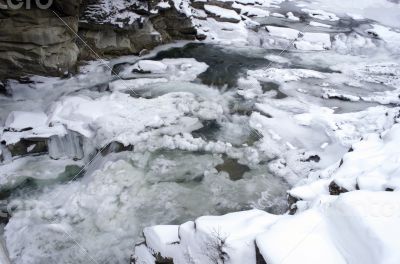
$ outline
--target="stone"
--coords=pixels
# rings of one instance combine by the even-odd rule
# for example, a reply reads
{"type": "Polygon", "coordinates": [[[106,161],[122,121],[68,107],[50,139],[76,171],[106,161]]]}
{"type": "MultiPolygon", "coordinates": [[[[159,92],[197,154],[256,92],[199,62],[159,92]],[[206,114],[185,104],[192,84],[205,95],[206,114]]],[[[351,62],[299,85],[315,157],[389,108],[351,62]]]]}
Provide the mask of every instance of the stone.
{"type": "Polygon", "coordinates": [[[75,66],[78,58],[79,50],[75,42],[75,33],[78,29],[78,18],[69,16],[58,18],[53,11],[36,9],[28,10],[23,9],[21,10],[1,10],[0,23],[0,66],[0,79],[11,78],[16,78],[30,74],[39,74],[51,76],[61,76],[66,72],[75,71],[75,66]]]}
{"type": "Polygon", "coordinates": [[[14,144],[7,145],[7,148],[10,152],[12,157],[31,155],[38,154],[48,153],[47,139],[41,139],[37,138],[39,139],[22,139],[18,142],[14,144]]]}
{"type": "Polygon", "coordinates": [[[332,181],[329,186],[329,193],[332,195],[336,195],[336,196],[341,194],[344,193],[348,192],[348,190],[340,186],[336,183],[333,181],[332,181]]]}

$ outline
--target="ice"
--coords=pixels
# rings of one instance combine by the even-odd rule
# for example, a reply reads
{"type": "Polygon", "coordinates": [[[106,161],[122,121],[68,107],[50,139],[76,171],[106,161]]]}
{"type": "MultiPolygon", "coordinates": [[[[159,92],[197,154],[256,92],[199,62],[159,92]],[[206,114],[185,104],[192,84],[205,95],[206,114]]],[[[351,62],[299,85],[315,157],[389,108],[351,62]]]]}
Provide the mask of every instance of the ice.
{"type": "Polygon", "coordinates": [[[379,38],[385,41],[390,49],[395,49],[393,50],[398,51],[398,45],[400,42],[400,32],[397,30],[392,29],[378,24],[372,24],[372,29],[368,29],[367,32],[370,34],[376,35],[379,38]]]}
{"type": "Polygon", "coordinates": [[[13,162],[1,165],[0,166],[0,190],[4,191],[13,189],[21,184],[28,179],[36,181],[38,183],[42,182],[43,183],[58,179],[65,170],[67,166],[81,166],[82,164],[78,162],[68,159],[62,159],[55,161],[46,156],[39,156],[35,157],[28,157],[20,158],[13,160],[13,162]]]}
{"type": "Polygon", "coordinates": [[[227,9],[212,5],[204,5],[204,7],[205,11],[210,13],[214,15],[219,18],[226,19],[233,22],[239,22],[241,19],[240,15],[239,15],[233,10],[231,10],[227,9]]]}
{"type": "Polygon", "coordinates": [[[288,12],[286,15],[288,19],[295,21],[299,21],[300,19],[300,18],[295,16],[293,13],[294,12],[288,12]]]}
{"type": "Polygon", "coordinates": [[[142,16],[132,11],[132,10],[147,9],[147,4],[143,4],[142,2],[135,0],[131,1],[113,0],[114,1],[106,0],[97,1],[97,2],[89,4],[85,9],[81,19],[85,22],[103,24],[108,23],[122,28],[126,26],[131,26],[136,23],[144,18],[142,16]]]}
{"type": "Polygon", "coordinates": [[[334,2],[330,1],[318,0],[310,4],[314,8],[328,10],[331,12],[342,14],[350,14],[357,19],[363,18],[375,20],[386,25],[395,27],[399,27],[399,22],[398,15],[400,11],[400,6],[397,1],[365,0],[350,1],[344,0],[338,0],[334,2]]]}
{"type": "Polygon", "coordinates": [[[207,37],[206,41],[214,43],[222,44],[227,45],[233,44],[238,45],[243,45],[248,42],[247,38],[248,34],[247,30],[245,28],[244,22],[234,23],[222,22],[218,22],[212,18],[207,18],[205,21],[201,20],[197,21],[199,25],[202,25],[199,29],[201,33],[205,34],[207,37]]]}
{"type": "Polygon", "coordinates": [[[399,155],[396,149],[397,139],[399,134],[400,128],[396,123],[389,131],[384,133],[381,137],[377,134],[372,134],[367,136],[360,142],[353,144],[353,151],[346,154],[343,158],[343,163],[332,176],[333,180],[337,181],[339,185],[349,190],[354,190],[357,184],[360,189],[383,191],[388,188],[393,189],[398,189],[400,186],[400,181],[397,177],[398,173],[398,169],[396,165],[399,159],[399,155]]]}
{"type": "Polygon", "coordinates": [[[232,7],[236,9],[240,9],[242,15],[244,15],[248,17],[268,17],[270,13],[267,10],[251,6],[239,4],[235,2],[232,6],[232,7]]]}
{"type": "Polygon", "coordinates": [[[126,94],[115,93],[110,95],[106,95],[94,100],[83,96],[70,96],[54,104],[51,114],[50,122],[54,124],[63,124],[70,130],[77,132],[88,138],[94,138],[98,146],[102,146],[113,141],[120,142],[126,146],[135,144],[155,136],[170,135],[178,134],[184,132],[189,132],[201,128],[200,120],[208,120],[217,119],[218,115],[222,114],[223,110],[216,102],[203,101],[198,97],[189,93],[172,93],[152,99],[137,98],[133,98],[126,94]],[[154,108],[155,104],[159,107],[154,108]]]}
{"type": "Polygon", "coordinates": [[[191,58],[183,58],[181,59],[165,59],[160,61],[142,60],[129,67],[124,68],[119,74],[119,76],[124,79],[117,80],[117,84],[110,84],[114,86],[124,86],[129,88],[132,82],[134,86],[137,85],[148,82],[154,82],[168,80],[192,81],[197,78],[197,76],[206,71],[208,67],[205,63],[199,62],[191,58]],[[137,80],[124,80],[132,78],[137,80]],[[155,79],[152,81],[147,79],[155,79]]]}
{"type": "MultiPolygon", "coordinates": [[[[399,223],[396,213],[400,183],[398,177],[399,99],[400,79],[398,22],[394,19],[399,5],[388,1],[286,1],[276,0],[202,1],[193,8],[190,1],[176,0],[171,2],[160,2],[152,12],[173,7],[183,16],[191,20],[203,42],[184,46],[187,42],[163,46],[142,57],[126,56],[107,61],[94,61],[80,67],[77,75],[61,78],[30,76],[19,81],[9,80],[4,83],[10,95],[0,97],[1,150],[0,155],[0,186],[13,211],[5,228],[5,244],[13,263],[128,263],[136,243],[134,257],[138,263],[216,263],[263,263],[262,257],[268,263],[398,263],[399,223]],[[47,142],[48,152],[32,157],[35,143],[25,146],[28,156],[13,157],[8,149],[33,140],[47,142]],[[209,75],[221,78],[217,87],[208,86],[209,75]],[[223,56],[215,53],[213,49],[224,50],[223,56]],[[90,161],[81,173],[79,167],[90,161]]],[[[144,18],[131,10],[137,1],[99,1],[102,12],[90,9],[92,15],[114,14],[104,21],[119,27],[133,27],[144,18]]]]}
{"type": "Polygon", "coordinates": [[[395,263],[400,257],[395,249],[398,239],[398,228],[391,229],[393,225],[397,226],[398,219],[393,210],[389,209],[385,215],[385,210],[381,206],[394,207],[399,198],[398,193],[374,193],[361,191],[342,195],[336,200],[330,201],[330,199],[320,200],[321,204],[310,210],[297,216],[280,221],[264,234],[257,238],[257,244],[264,257],[272,261],[280,261],[284,258],[286,263],[320,263],[322,258],[327,263],[395,263]],[[291,239],[286,239],[282,232],[290,235],[291,239]],[[361,237],[365,243],[359,243],[361,237]],[[371,200],[376,201],[371,204],[371,200]]]}
{"type": "Polygon", "coordinates": [[[301,10],[304,11],[302,12],[308,13],[310,17],[315,18],[320,20],[335,21],[339,20],[339,19],[334,13],[330,13],[323,10],[317,10],[307,9],[305,8],[301,10]]]}
{"type": "Polygon", "coordinates": [[[300,31],[297,31],[299,30],[289,28],[272,26],[267,26],[266,29],[268,33],[272,36],[277,37],[288,39],[296,39],[299,37],[300,31]]]}
{"type": "Polygon", "coordinates": [[[323,79],[325,78],[324,74],[313,70],[299,69],[288,69],[270,68],[265,69],[247,71],[247,75],[260,81],[269,82],[267,81],[278,82],[278,83],[283,82],[298,81],[304,78],[312,78],[323,79]]]}
{"type": "Polygon", "coordinates": [[[311,26],[320,27],[326,28],[330,28],[333,26],[325,24],[314,21],[311,21],[310,24],[311,26]]]}
{"type": "MultiPolygon", "coordinates": [[[[127,263],[133,245],[139,238],[143,228],[150,225],[178,223],[205,214],[214,214],[249,207],[249,201],[256,202],[266,185],[271,186],[271,192],[277,191],[284,195],[284,186],[279,190],[273,190],[279,185],[279,180],[275,180],[262,169],[255,175],[249,175],[238,181],[233,181],[224,173],[217,173],[213,166],[219,159],[210,154],[186,153],[180,155],[165,153],[163,154],[139,153],[131,155],[131,159],[121,158],[124,153],[107,156],[109,161],[92,174],[65,185],[57,185],[40,193],[35,193],[13,200],[12,204],[16,207],[14,213],[7,226],[5,235],[11,259],[18,263],[28,263],[32,259],[46,263],[86,263],[86,255],[73,245],[72,238],[90,252],[96,252],[92,257],[99,262],[127,263]],[[203,167],[193,166],[200,159],[206,161],[203,167]],[[181,163],[186,164],[186,171],[182,170],[181,163]],[[199,176],[194,180],[188,173],[199,176]],[[71,237],[65,236],[64,229],[71,237]],[[155,169],[162,173],[154,174],[155,169]],[[153,168],[151,173],[147,168],[153,168]]],[[[165,236],[163,241],[170,241],[169,236],[165,236]]],[[[164,230],[164,234],[168,233],[172,231],[164,230]]]]}
{"type": "Polygon", "coordinates": [[[27,129],[31,129],[35,127],[45,126],[47,120],[47,116],[45,113],[41,112],[29,112],[15,111],[10,113],[5,123],[5,129],[15,131],[19,131],[27,129]]]}
{"type": "Polygon", "coordinates": [[[325,33],[304,33],[302,37],[295,41],[293,45],[298,49],[303,50],[326,50],[331,48],[331,44],[330,35],[325,33]]]}
{"type": "MultiPolygon", "coordinates": [[[[200,263],[215,263],[215,261],[228,261],[228,263],[255,263],[256,259],[255,253],[254,240],[256,235],[278,219],[278,217],[273,215],[269,215],[262,211],[255,210],[230,214],[219,217],[214,217],[210,216],[198,218],[193,222],[188,222],[179,226],[156,226],[145,230],[145,237],[150,249],[161,254],[161,256],[173,259],[174,263],[181,264],[188,263],[191,259],[195,259],[200,263]],[[170,243],[173,241],[179,244],[170,243]],[[166,231],[169,232],[164,236],[166,231]]],[[[137,261],[141,261],[140,256],[137,261]]]]}
{"type": "Polygon", "coordinates": [[[157,73],[161,74],[162,73],[166,73],[168,66],[165,64],[161,62],[148,60],[141,60],[134,65],[132,70],[141,73],[148,73],[146,72],[153,73],[157,73]]]}
{"type": "Polygon", "coordinates": [[[325,50],[331,48],[331,44],[330,35],[326,33],[318,33],[302,32],[296,29],[288,28],[284,27],[270,26],[266,26],[266,30],[269,36],[274,37],[271,39],[267,39],[264,45],[269,48],[275,47],[279,47],[285,50],[289,48],[293,45],[295,49],[304,50],[325,50]]]}
{"type": "Polygon", "coordinates": [[[278,13],[272,13],[271,16],[279,18],[285,18],[285,15],[278,13]]]}
{"type": "MultiPolygon", "coordinates": [[[[154,253],[172,260],[176,263],[188,263],[192,260],[196,260],[200,263],[208,264],[221,262],[230,263],[256,263],[256,247],[259,252],[258,261],[262,258],[269,263],[320,263],[322,259],[324,263],[394,263],[399,260],[400,256],[396,250],[399,240],[398,216],[395,209],[400,198],[399,193],[378,193],[362,191],[357,191],[337,197],[322,196],[309,210],[293,215],[275,216],[262,211],[254,210],[234,213],[217,217],[201,217],[192,222],[187,222],[179,226],[157,226],[147,229],[147,238],[152,246],[148,248],[154,253]],[[169,243],[178,239],[179,243],[169,243]],[[365,243],[360,243],[360,237],[365,243]]],[[[143,247],[139,246],[136,260],[140,263],[143,259],[143,247]]]]}
{"type": "MultiPolygon", "coordinates": [[[[69,158],[77,160],[81,160],[85,157],[85,151],[84,140],[82,136],[77,133],[69,131],[65,135],[59,136],[61,135],[52,136],[47,140],[49,156],[54,159],[69,158]]],[[[86,153],[87,155],[91,153],[86,153]]]]}

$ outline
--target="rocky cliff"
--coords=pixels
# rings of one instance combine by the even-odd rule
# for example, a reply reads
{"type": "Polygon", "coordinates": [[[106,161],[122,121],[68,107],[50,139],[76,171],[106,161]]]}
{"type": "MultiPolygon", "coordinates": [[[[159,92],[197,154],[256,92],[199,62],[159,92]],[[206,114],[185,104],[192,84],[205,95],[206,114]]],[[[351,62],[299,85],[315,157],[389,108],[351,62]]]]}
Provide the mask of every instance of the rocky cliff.
{"type": "Polygon", "coordinates": [[[47,11],[34,7],[30,9],[22,8],[17,10],[5,9],[0,9],[0,79],[19,77],[28,74],[37,74],[59,76],[74,72],[78,60],[129,54],[136,54],[175,39],[195,39],[196,31],[189,17],[172,3],[164,2],[157,0],[120,0],[116,1],[106,0],[73,0],[65,1],[57,0],[47,11]]]}

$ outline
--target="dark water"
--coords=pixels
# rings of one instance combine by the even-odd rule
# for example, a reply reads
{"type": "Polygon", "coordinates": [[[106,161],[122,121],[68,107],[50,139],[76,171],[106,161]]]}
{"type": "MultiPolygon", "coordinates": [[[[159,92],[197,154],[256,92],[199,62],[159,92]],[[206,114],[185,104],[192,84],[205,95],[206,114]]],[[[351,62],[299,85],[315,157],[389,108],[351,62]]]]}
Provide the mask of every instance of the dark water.
{"type": "Polygon", "coordinates": [[[230,52],[219,46],[215,45],[200,43],[190,43],[183,47],[175,48],[160,52],[154,57],[149,59],[160,60],[167,58],[193,58],[200,62],[204,62],[209,66],[208,70],[199,76],[200,81],[207,85],[222,87],[226,86],[229,87],[233,87],[237,84],[237,80],[240,75],[245,73],[248,70],[259,68],[268,65],[269,61],[263,58],[250,58],[242,54],[230,52]]]}

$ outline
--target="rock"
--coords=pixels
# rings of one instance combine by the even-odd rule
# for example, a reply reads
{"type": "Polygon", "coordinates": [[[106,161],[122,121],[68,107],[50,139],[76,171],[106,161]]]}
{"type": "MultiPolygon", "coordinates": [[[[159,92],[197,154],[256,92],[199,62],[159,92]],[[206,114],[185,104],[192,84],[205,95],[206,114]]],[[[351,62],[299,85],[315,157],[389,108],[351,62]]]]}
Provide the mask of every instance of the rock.
{"type": "Polygon", "coordinates": [[[139,55],[144,50],[149,50],[163,43],[167,43],[175,39],[195,39],[197,32],[192,23],[190,18],[176,10],[172,4],[171,8],[163,9],[159,9],[157,5],[161,1],[134,1],[117,4],[108,0],[84,0],[82,6],[80,21],[80,34],[86,43],[79,43],[82,50],[81,58],[96,58],[95,52],[100,56],[115,56],[133,54],[139,55]],[[150,10],[159,10],[151,14],[150,10]]]}
{"type": "Polygon", "coordinates": [[[0,95],[9,95],[9,93],[6,87],[6,86],[5,82],[0,81],[0,95]]]}
{"type": "Polygon", "coordinates": [[[162,43],[160,34],[153,29],[151,23],[147,23],[145,27],[141,29],[132,31],[128,30],[126,31],[109,28],[104,28],[100,30],[96,29],[91,29],[85,28],[80,30],[80,34],[86,43],[79,43],[81,50],[81,58],[86,59],[90,58],[99,59],[98,56],[115,56],[133,54],[138,54],[145,49],[151,49],[162,43]]]}
{"type": "Polygon", "coordinates": [[[160,253],[159,253],[155,255],[155,260],[156,258],[155,264],[174,264],[173,259],[169,258],[166,258],[162,257],[160,253]]]}
{"type": "Polygon", "coordinates": [[[237,23],[241,21],[241,16],[235,11],[231,9],[223,8],[218,6],[210,5],[205,5],[204,8],[209,17],[211,17],[218,21],[223,22],[237,23]]]}
{"type": "Polygon", "coordinates": [[[98,59],[102,57],[108,57],[133,54],[138,55],[144,50],[149,50],[161,44],[180,39],[190,40],[207,38],[204,34],[197,35],[197,31],[191,20],[191,16],[185,12],[184,8],[180,10],[173,4],[160,6],[160,0],[132,1],[90,0],[56,0],[49,10],[34,9],[30,10],[0,10],[0,80],[11,78],[18,78],[31,74],[63,77],[66,73],[75,72],[78,59],[98,59]]]}
{"type": "Polygon", "coordinates": [[[237,181],[238,180],[243,179],[243,176],[245,173],[250,171],[250,169],[248,166],[240,164],[237,159],[226,158],[225,156],[224,161],[224,163],[220,164],[215,167],[219,173],[220,172],[223,171],[229,174],[229,178],[233,181],[237,181]]]}
{"type": "Polygon", "coordinates": [[[294,215],[297,211],[297,208],[298,210],[296,203],[301,200],[289,194],[288,195],[287,200],[289,209],[289,213],[290,215],[294,215]]]}
{"type": "Polygon", "coordinates": [[[1,10],[0,21],[0,79],[11,78],[15,78],[29,74],[40,74],[54,76],[61,76],[66,72],[75,70],[75,65],[77,61],[79,51],[75,41],[76,36],[73,32],[78,30],[78,17],[64,16],[60,19],[50,10],[44,10],[36,9],[28,10],[22,9],[20,10],[1,10]],[[64,22],[69,25],[67,27],[64,22]]]}
{"type": "Polygon", "coordinates": [[[256,257],[256,264],[267,264],[267,263],[262,255],[263,254],[261,254],[256,242],[255,241],[256,257]]]}
{"type": "Polygon", "coordinates": [[[329,193],[332,195],[340,195],[340,194],[348,192],[348,190],[340,186],[336,183],[333,181],[332,181],[329,186],[329,193]]]}
{"type": "Polygon", "coordinates": [[[80,3],[81,5],[82,0],[54,0],[54,8],[58,11],[66,15],[71,16],[77,16],[79,13],[80,3]]]}
{"type": "Polygon", "coordinates": [[[319,162],[321,158],[317,155],[313,155],[309,156],[306,160],[305,158],[304,162],[312,162],[310,161],[317,163],[319,162]]]}
{"type": "Polygon", "coordinates": [[[151,21],[155,29],[161,34],[163,42],[168,42],[174,39],[178,39],[193,40],[197,37],[197,31],[192,22],[190,18],[179,12],[174,8],[165,10],[159,11],[159,15],[153,16],[151,17],[151,21]]]}
{"type": "Polygon", "coordinates": [[[7,148],[10,152],[12,157],[29,155],[47,153],[48,151],[47,140],[38,138],[36,139],[23,139],[18,142],[14,144],[7,145],[7,148]]]}

